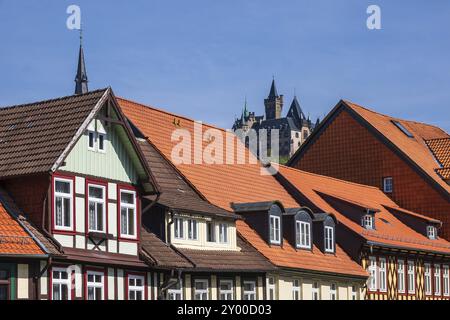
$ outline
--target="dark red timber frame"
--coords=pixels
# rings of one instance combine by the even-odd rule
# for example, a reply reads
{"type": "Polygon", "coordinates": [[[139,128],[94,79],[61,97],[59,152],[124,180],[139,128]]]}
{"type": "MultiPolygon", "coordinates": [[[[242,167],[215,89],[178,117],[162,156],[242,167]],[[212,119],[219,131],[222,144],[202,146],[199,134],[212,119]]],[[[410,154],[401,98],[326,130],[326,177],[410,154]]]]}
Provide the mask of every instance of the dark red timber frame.
{"type": "Polygon", "coordinates": [[[109,233],[109,219],[108,217],[109,213],[108,206],[109,208],[108,187],[108,182],[103,180],[99,180],[91,178],[85,178],[85,232],[86,236],[88,235],[89,231],[89,185],[96,186],[104,187],[105,197],[105,204],[104,202],[105,208],[105,222],[104,220],[105,226],[104,230],[105,229],[104,233],[107,234],[109,233]]]}
{"type": "Polygon", "coordinates": [[[140,276],[144,278],[144,300],[148,300],[148,294],[147,277],[147,273],[145,272],[137,272],[125,271],[125,287],[124,285],[125,292],[124,294],[125,300],[129,300],[129,277],[130,275],[135,276],[140,276]]]}
{"type": "Polygon", "coordinates": [[[83,269],[83,286],[84,300],[87,300],[88,296],[88,280],[87,276],[89,271],[101,273],[103,274],[103,300],[108,300],[108,275],[107,268],[96,267],[84,266],[83,269]]]}
{"type": "Polygon", "coordinates": [[[130,185],[122,184],[117,184],[117,236],[118,240],[126,242],[139,242],[140,236],[141,215],[140,210],[140,199],[138,191],[136,187],[130,185]],[[132,238],[122,237],[121,232],[121,192],[122,190],[135,192],[136,210],[136,237],[132,238]]]}
{"type": "MultiPolygon", "coordinates": [[[[54,264],[48,269],[50,274],[49,273],[48,282],[48,300],[53,300],[53,269],[57,268],[66,269],[67,269],[72,266],[69,264],[54,264]]],[[[70,291],[71,295],[70,300],[75,300],[75,293],[76,295],[75,288],[75,270],[73,269],[70,274],[70,284],[70,288],[68,288],[70,291]]]]}
{"type": "Polygon", "coordinates": [[[51,181],[52,184],[51,189],[51,214],[52,232],[55,234],[76,235],[76,203],[75,198],[76,200],[75,189],[76,191],[75,185],[76,181],[75,176],[65,175],[58,173],[53,173],[51,181]],[[55,222],[55,179],[59,178],[72,181],[72,191],[71,189],[72,197],[72,230],[62,230],[56,229],[55,222]]]}

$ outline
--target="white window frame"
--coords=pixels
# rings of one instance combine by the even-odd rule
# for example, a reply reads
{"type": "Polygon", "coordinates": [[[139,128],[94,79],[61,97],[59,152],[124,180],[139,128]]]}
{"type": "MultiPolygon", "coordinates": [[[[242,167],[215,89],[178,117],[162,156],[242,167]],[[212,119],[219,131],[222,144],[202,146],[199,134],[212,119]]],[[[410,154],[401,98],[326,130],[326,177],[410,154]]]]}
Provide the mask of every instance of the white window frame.
{"type": "Polygon", "coordinates": [[[175,239],[177,239],[181,240],[185,239],[184,224],[184,220],[182,217],[176,216],[175,215],[173,222],[173,227],[174,233],[173,235],[175,239]]]}
{"type": "Polygon", "coordinates": [[[415,294],[416,290],[416,283],[415,266],[415,262],[413,261],[408,261],[407,264],[407,270],[408,288],[408,293],[411,294],[415,294]],[[411,282],[411,277],[414,280],[412,281],[411,282]]]}
{"type": "Polygon", "coordinates": [[[377,265],[377,261],[376,257],[370,256],[369,258],[369,262],[368,269],[369,273],[368,286],[367,286],[369,291],[377,291],[378,287],[378,278],[377,265]]]}
{"type": "Polygon", "coordinates": [[[374,229],[374,219],[373,215],[369,214],[364,214],[362,218],[362,225],[365,229],[372,230],[374,229]]]}
{"type": "MultiPolygon", "coordinates": [[[[55,230],[66,231],[74,231],[74,211],[73,213],[74,202],[73,187],[74,181],[70,179],[55,177],[54,180],[54,217],[54,226],[55,230]],[[64,211],[64,199],[69,199],[70,201],[69,210],[69,214],[70,226],[66,227],[67,226],[58,226],[57,223],[57,216],[56,218],[57,212],[57,200],[56,202],[57,197],[61,197],[63,199],[61,202],[63,207],[62,212],[64,211]],[[56,182],[69,183],[70,190],[69,194],[56,191],[56,182]]],[[[64,216],[62,216],[62,221],[64,221],[64,216]]]]}
{"type": "Polygon", "coordinates": [[[188,218],[190,219],[187,219],[187,231],[188,229],[187,236],[188,240],[193,241],[198,241],[198,221],[192,218],[188,218]]]}
{"type": "Polygon", "coordinates": [[[383,180],[383,189],[384,193],[392,193],[393,191],[393,177],[384,177],[383,180]],[[389,183],[387,182],[390,181],[389,183]],[[389,187],[391,188],[388,188],[389,187]]]}
{"type": "Polygon", "coordinates": [[[97,132],[96,140],[97,144],[97,151],[101,153],[106,153],[106,134],[97,132]],[[100,139],[101,136],[103,139],[103,148],[101,148],[100,139]]]}
{"type": "Polygon", "coordinates": [[[312,285],[311,294],[311,296],[312,300],[321,300],[320,297],[320,283],[316,281],[314,281],[312,285]]]}
{"type": "Polygon", "coordinates": [[[145,276],[143,275],[128,274],[127,277],[128,277],[127,281],[128,281],[127,285],[128,289],[127,296],[128,294],[128,300],[131,300],[131,292],[135,292],[135,299],[132,299],[136,301],[137,301],[136,297],[136,293],[139,292],[141,293],[141,297],[142,297],[141,301],[146,299],[146,297],[145,293],[146,287],[145,276]],[[130,285],[130,280],[135,280],[135,284],[137,279],[142,281],[142,285],[140,286],[136,285],[130,285]]]}
{"type": "Polygon", "coordinates": [[[256,290],[256,281],[243,281],[243,287],[242,285],[243,295],[243,300],[256,300],[257,296],[256,295],[257,291],[256,290]],[[250,285],[252,289],[253,290],[246,290],[246,285],[250,285]]]}
{"type": "MultiPolygon", "coordinates": [[[[87,270],[86,273],[86,300],[88,300],[89,293],[89,288],[101,288],[101,299],[99,300],[105,300],[105,276],[104,272],[98,271],[87,270]],[[101,283],[93,282],[89,282],[89,275],[97,276],[101,276],[101,283]]],[[[94,293],[95,295],[95,291],[94,289],[94,293]]],[[[97,300],[99,299],[95,299],[93,300],[97,300]]]]}
{"type": "MultiPolygon", "coordinates": [[[[137,200],[137,196],[136,191],[125,189],[120,189],[119,192],[119,201],[120,223],[119,227],[120,235],[121,238],[132,239],[137,239],[137,234],[138,228],[137,224],[138,224],[137,200]],[[134,234],[132,235],[126,234],[128,233],[123,233],[122,226],[122,208],[126,208],[127,209],[127,213],[126,218],[128,219],[129,214],[128,213],[128,209],[133,209],[134,211],[133,219],[134,225],[134,234]],[[134,203],[134,204],[123,203],[122,200],[122,193],[125,193],[133,195],[134,203]]],[[[127,228],[128,230],[128,226],[129,222],[127,222],[127,228]]]]}
{"type": "Polygon", "coordinates": [[[325,252],[333,253],[335,249],[334,238],[334,228],[329,226],[325,226],[325,252]]]}
{"type": "Polygon", "coordinates": [[[167,294],[168,300],[183,300],[183,283],[181,278],[177,284],[177,287],[171,287],[169,290],[168,288],[167,294]]]}
{"type": "Polygon", "coordinates": [[[434,267],[434,293],[436,296],[440,296],[442,291],[441,285],[442,287],[441,274],[441,269],[440,264],[435,264],[434,267]]]}
{"type": "Polygon", "coordinates": [[[301,281],[298,279],[294,279],[292,282],[292,296],[293,300],[301,300],[301,281]]]}
{"type": "Polygon", "coordinates": [[[216,225],[214,222],[210,221],[206,222],[206,242],[209,243],[215,243],[217,242],[217,238],[216,225]],[[208,238],[210,234],[208,228],[209,230],[209,226],[211,226],[212,235],[212,239],[210,241],[208,238]]]}
{"type": "Polygon", "coordinates": [[[382,257],[381,257],[379,259],[379,288],[380,292],[387,292],[387,263],[386,258],[382,257]]]}
{"type": "Polygon", "coordinates": [[[330,293],[329,300],[338,300],[337,284],[335,283],[331,283],[330,286],[329,295],[330,293]],[[334,290],[333,288],[334,285],[334,290]]]}
{"type": "Polygon", "coordinates": [[[267,280],[267,300],[276,300],[276,281],[275,277],[268,277],[267,280]]]}
{"type": "Polygon", "coordinates": [[[432,280],[433,282],[432,275],[432,268],[430,263],[425,263],[424,266],[424,290],[426,295],[432,295],[432,280]]]}
{"type": "Polygon", "coordinates": [[[443,295],[447,297],[450,296],[450,274],[449,265],[443,265],[443,295]]]}
{"type": "Polygon", "coordinates": [[[219,296],[219,300],[234,300],[234,288],[233,281],[231,280],[219,280],[219,285],[218,289],[219,296]],[[230,289],[224,290],[220,289],[222,284],[226,284],[230,285],[230,289]],[[224,297],[221,296],[224,295],[224,297]]]}
{"type": "Polygon", "coordinates": [[[88,129],[87,132],[87,136],[88,150],[96,152],[105,153],[106,153],[106,134],[107,133],[95,131],[97,130],[88,129]],[[104,138],[103,139],[103,148],[100,148],[100,137],[104,138]],[[91,147],[90,143],[91,141],[91,134],[92,136],[93,142],[93,146],[91,147]]]}
{"type": "Polygon", "coordinates": [[[360,300],[358,299],[359,293],[358,286],[354,285],[352,285],[350,289],[351,291],[351,300],[360,300]]]}
{"type": "Polygon", "coordinates": [[[296,242],[297,248],[311,249],[311,224],[310,222],[302,221],[296,221],[296,242]]]}
{"type": "Polygon", "coordinates": [[[195,279],[194,282],[194,300],[209,300],[209,281],[206,279],[195,279]],[[206,284],[206,289],[197,289],[196,285],[197,283],[201,283],[206,284]],[[201,299],[197,299],[197,295],[200,295],[201,299]],[[206,299],[203,299],[203,295],[206,295],[206,299]]]}
{"type": "Polygon", "coordinates": [[[434,226],[431,225],[427,226],[427,234],[428,238],[433,240],[437,239],[437,228],[434,226]]]}
{"type": "Polygon", "coordinates": [[[221,223],[218,225],[219,229],[219,243],[223,244],[227,244],[229,242],[228,231],[228,224],[226,223],[221,223]]]}
{"type": "Polygon", "coordinates": [[[281,244],[281,220],[280,216],[270,215],[269,220],[270,239],[270,243],[275,244],[281,244]],[[278,224],[278,229],[276,225],[276,224],[278,224]]]}
{"type": "Polygon", "coordinates": [[[71,286],[72,282],[71,276],[70,269],[66,268],[54,267],[52,269],[51,267],[52,276],[52,280],[51,287],[52,297],[51,295],[52,300],[55,300],[54,295],[55,291],[53,285],[57,284],[59,288],[60,291],[61,289],[61,285],[66,285],[67,289],[67,300],[72,300],[72,290],[71,286]],[[63,273],[61,272],[67,273],[67,279],[55,279],[52,272],[56,272],[54,271],[63,273]]]}
{"type": "Polygon", "coordinates": [[[88,201],[88,206],[87,210],[88,212],[87,216],[88,218],[88,231],[97,232],[106,232],[106,205],[107,207],[106,198],[106,187],[102,185],[92,184],[94,183],[88,183],[87,193],[88,201]],[[97,209],[97,204],[99,203],[103,205],[102,215],[103,223],[103,229],[99,230],[91,228],[90,213],[90,205],[92,201],[95,205],[95,215],[94,220],[95,220],[94,224],[97,225],[98,214],[97,209]],[[90,187],[101,189],[102,189],[102,193],[103,197],[102,199],[95,198],[91,198],[90,193],[90,187]]]}
{"type": "Polygon", "coordinates": [[[404,293],[406,292],[405,287],[406,289],[405,283],[406,285],[405,272],[405,261],[401,259],[400,258],[397,262],[397,281],[398,283],[397,288],[399,293],[404,293]]]}
{"type": "Polygon", "coordinates": [[[87,133],[88,141],[88,150],[92,151],[96,151],[97,139],[96,138],[96,132],[93,130],[88,130],[88,135],[87,133]],[[91,148],[90,144],[91,140],[91,136],[92,134],[93,145],[91,148]]]}

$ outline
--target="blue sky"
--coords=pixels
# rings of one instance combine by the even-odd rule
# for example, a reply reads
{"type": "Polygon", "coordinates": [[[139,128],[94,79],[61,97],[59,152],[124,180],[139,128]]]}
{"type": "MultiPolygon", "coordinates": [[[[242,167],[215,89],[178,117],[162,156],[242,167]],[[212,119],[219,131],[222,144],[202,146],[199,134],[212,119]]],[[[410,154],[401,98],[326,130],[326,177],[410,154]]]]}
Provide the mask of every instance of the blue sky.
{"type": "Polygon", "coordinates": [[[272,76],[276,78],[279,93],[286,95],[286,113],[295,89],[303,110],[313,118],[322,117],[343,97],[387,114],[437,125],[450,132],[450,1],[374,0],[292,0],[274,1],[256,0],[126,1],[34,1],[0,0],[0,33],[1,39],[0,62],[0,105],[9,105],[73,94],[79,34],[66,28],[66,7],[72,3],[81,6],[85,38],[84,42],[90,89],[111,86],[117,95],[149,104],[223,127],[230,127],[235,115],[239,115],[246,95],[250,110],[263,114],[263,99],[267,96],[272,76]],[[367,30],[366,25],[368,4],[379,4],[382,15],[382,30],[367,30]]]}

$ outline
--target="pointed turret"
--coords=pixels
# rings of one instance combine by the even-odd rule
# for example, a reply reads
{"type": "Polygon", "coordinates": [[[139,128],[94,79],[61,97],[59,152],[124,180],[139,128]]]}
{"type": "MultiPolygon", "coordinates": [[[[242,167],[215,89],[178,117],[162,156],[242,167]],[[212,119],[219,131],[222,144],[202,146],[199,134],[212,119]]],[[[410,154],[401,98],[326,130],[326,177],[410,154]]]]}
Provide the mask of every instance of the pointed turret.
{"type": "Polygon", "coordinates": [[[289,110],[287,114],[287,117],[293,118],[297,125],[301,125],[302,120],[306,120],[306,118],[301,108],[296,96],[294,96],[294,98],[292,102],[289,110]]]}
{"type": "Polygon", "coordinates": [[[270,98],[274,98],[279,97],[276,86],[275,81],[275,79],[273,79],[270,90],[269,95],[268,97],[270,98]]]}
{"type": "Polygon", "coordinates": [[[281,116],[283,105],[283,95],[279,95],[276,87],[275,80],[273,79],[270,90],[268,98],[264,100],[266,115],[266,120],[270,120],[277,119],[281,118],[281,116]]]}
{"type": "Polygon", "coordinates": [[[82,43],[82,39],[81,30],[80,33],[80,45],[78,63],[77,74],[75,79],[76,85],[75,90],[75,94],[83,94],[88,92],[88,81],[86,69],[85,64],[84,53],[82,43]]]}

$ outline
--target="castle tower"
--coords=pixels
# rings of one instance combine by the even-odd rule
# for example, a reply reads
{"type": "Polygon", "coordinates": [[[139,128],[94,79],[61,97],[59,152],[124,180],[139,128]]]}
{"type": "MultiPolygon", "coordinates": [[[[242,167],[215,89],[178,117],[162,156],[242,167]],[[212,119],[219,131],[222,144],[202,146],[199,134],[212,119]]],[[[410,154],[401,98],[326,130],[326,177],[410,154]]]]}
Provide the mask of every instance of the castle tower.
{"type": "Polygon", "coordinates": [[[276,90],[275,80],[273,79],[270,91],[268,98],[264,100],[265,110],[266,120],[278,119],[281,118],[282,109],[283,107],[283,95],[278,95],[277,88],[276,90]]]}

